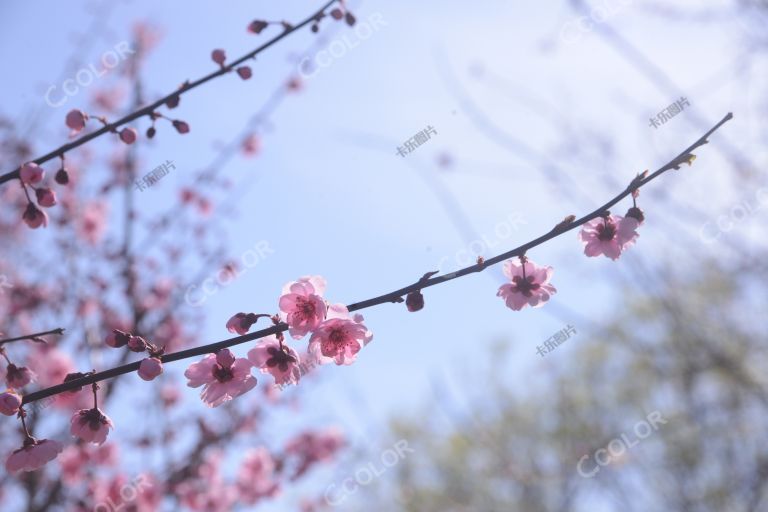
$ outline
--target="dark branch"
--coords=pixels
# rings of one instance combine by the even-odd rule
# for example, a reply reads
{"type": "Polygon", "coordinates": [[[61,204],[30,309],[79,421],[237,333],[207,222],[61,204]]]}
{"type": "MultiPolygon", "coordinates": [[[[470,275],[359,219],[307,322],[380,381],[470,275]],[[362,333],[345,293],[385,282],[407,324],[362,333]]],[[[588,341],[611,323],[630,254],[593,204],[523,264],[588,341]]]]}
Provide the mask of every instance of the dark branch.
{"type": "MultiPolygon", "coordinates": [[[[380,296],[348,305],[349,312],[357,311],[385,303],[402,302],[402,297],[412,292],[453,280],[468,274],[479,272],[490,266],[511,258],[523,255],[529,250],[578,227],[600,216],[626,197],[670,169],[678,169],[681,164],[690,162],[693,156],[691,152],[707,143],[709,136],[734,116],[729,112],[723,119],[690,146],[669,162],[644,179],[634,179],[626,189],[611,200],[590,213],[568,224],[562,223],[548,233],[509,251],[449,274],[418,281],[408,286],[380,296]]],[[[271,327],[247,334],[206,345],[164,355],[160,358],[165,363],[213,353],[221,349],[238,345],[288,330],[288,324],[280,323],[271,327]]],[[[30,403],[44,398],[138,370],[140,362],[134,362],[90,375],[29,394],[23,397],[23,404],[30,403]]]]}

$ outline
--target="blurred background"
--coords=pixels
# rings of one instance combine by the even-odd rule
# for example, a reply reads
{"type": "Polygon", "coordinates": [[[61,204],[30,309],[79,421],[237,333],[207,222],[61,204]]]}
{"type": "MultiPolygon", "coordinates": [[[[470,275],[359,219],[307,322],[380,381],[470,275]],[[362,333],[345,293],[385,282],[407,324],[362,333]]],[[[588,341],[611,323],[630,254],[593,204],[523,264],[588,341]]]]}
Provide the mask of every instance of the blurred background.
{"type": "MultiPolygon", "coordinates": [[[[47,229],[30,230],[19,221],[26,202],[15,181],[0,188],[0,273],[10,285],[0,288],[0,331],[10,336],[64,326],[68,332],[46,346],[12,346],[7,351],[20,361],[41,365],[34,389],[54,384],[69,369],[106,368],[138,358],[103,345],[104,335],[114,327],[132,330],[176,350],[228,338],[224,322],[238,311],[275,313],[282,284],[311,273],[328,278],[327,299],[348,304],[400,288],[435,269],[447,273],[537,238],[569,214],[585,215],[623,190],[636,173],[665,165],[730,111],[735,117],[712,136],[691,167],[669,172],[643,189],[637,203],[647,215],[636,244],[617,261],[585,257],[575,233],[567,233],[527,254],[536,264],[553,266],[557,293],[544,308],[513,312],[494,294],[504,280],[499,266],[425,291],[425,310],[410,314],[401,303],[363,311],[374,338],[351,367],[318,367],[296,386],[277,391],[262,374],[256,391],[210,411],[182,376],[190,361],[174,363],[152,384],[129,374],[104,386],[105,410],[116,423],[108,456],[81,447],[38,473],[17,477],[0,470],[2,510],[94,510],[114,488],[142,473],[152,474],[157,496],[123,500],[123,508],[141,510],[644,511],[768,511],[766,254],[768,63],[768,2],[761,0],[686,1],[404,2],[348,1],[355,26],[323,18],[317,33],[302,29],[257,57],[250,81],[229,74],[192,91],[164,115],[190,123],[190,133],[181,136],[162,118],[152,141],[144,135],[150,120],[136,120],[139,142],[128,147],[110,134],[66,155],[72,184],[59,188],[47,229]],[[242,454],[263,446],[273,452],[280,489],[247,503],[229,491],[242,485],[242,454]],[[303,435],[331,441],[328,453],[300,453],[290,472],[291,442],[303,435]],[[158,182],[142,189],[135,183],[170,160],[174,167],[158,182]],[[423,129],[431,138],[404,156],[397,150],[423,129]],[[537,350],[564,328],[571,336],[552,351],[537,350]],[[675,103],[684,106],[674,117],[662,114],[675,103]]],[[[257,36],[245,30],[253,19],[301,21],[322,5],[314,1],[202,3],[127,1],[45,2],[0,5],[0,91],[0,169],[3,173],[68,141],[64,116],[72,108],[113,120],[215,69],[210,51],[224,48],[230,61],[280,33],[274,26],[257,36]]],[[[72,444],[65,427],[77,396],[34,412],[34,432],[72,444]]],[[[20,444],[16,420],[1,422],[3,454],[20,444]]],[[[43,164],[51,181],[60,161],[43,164]]],[[[243,357],[251,343],[234,350],[243,357]]]]}

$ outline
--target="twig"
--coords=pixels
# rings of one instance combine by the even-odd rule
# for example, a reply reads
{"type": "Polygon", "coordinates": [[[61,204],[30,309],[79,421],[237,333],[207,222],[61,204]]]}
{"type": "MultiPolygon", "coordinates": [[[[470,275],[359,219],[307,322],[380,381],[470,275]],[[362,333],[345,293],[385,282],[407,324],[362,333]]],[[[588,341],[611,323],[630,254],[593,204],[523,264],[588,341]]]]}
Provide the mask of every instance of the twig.
{"type": "MultiPolygon", "coordinates": [[[[670,169],[677,169],[684,163],[688,163],[692,158],[692,151],[708,143],[709,136],[734,116],[730,112],[726,116],[694,143],[669,162],[648,176],[642,179],[633,179],[626,189],[609,201],[592,212],[568,224],[560,223],[551,231],[514,249],[446,275],[428,278],[383,295],[348,305],[350,313],[385,303],[402,302],[402,297],[411,292],[423,289],[453,280],[468,274],[479,272],[490,266],[511,258],[523,255],[529,250],[578,227],[602,215],[621,200],[670,169]]],[[[283,322],[268,328],[244,335],[189,349],[163,355],[161,360],[166,363],[213,353],[217,351],[288,330],[288,325],[283,322]]],[[[30,403],[47,397],[138,370],[140,362],[134,362],[89,375],[23,396],[23,404],[30,403]]]]}
{"type": "Polygon", "coordinates": [[[32,339],[47,335],[54,334],[62,335],[65,329],[63,328],[57,328],[55,329],[38,333],[21,336],[13,338],[4,339],[0,340],[0,345],[7,343],[28,339],[32,339]]]}
{"type": "MultiPolygon", "coordinates": [[[[330,0],[313,14],[297,25],[284,25],[284,32],[236,60],[205,76],[193,82],[187,81],[183,83],[181,87],[156,101],[127,115],[116,121],[105,124],[102,128],[81,137],[52,151],[47,154],[31,161],[39,165],[60,156],[108,132],[113,132],[119,127],[143,116],[149,115],[168,101],[174,98],[178,98],[185,93],[213,79],[228,73],[240,64],[254,57],[271,46],[292,33],[317,20],[327,8],[339,0],[330,0]]],[[[0,175],[0,184],[19,178],[20,166],[13,171],[0,175]]]]}

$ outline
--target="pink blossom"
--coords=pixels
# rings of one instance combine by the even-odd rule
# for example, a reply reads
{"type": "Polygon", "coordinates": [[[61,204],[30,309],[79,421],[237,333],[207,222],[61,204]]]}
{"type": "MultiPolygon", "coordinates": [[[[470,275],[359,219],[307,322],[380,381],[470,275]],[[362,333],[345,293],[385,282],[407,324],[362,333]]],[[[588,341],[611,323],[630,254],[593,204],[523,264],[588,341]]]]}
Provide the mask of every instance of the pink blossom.
{"type": "Polygon", "coordinates": [[[39,441],[29,436],[25,441],[23,447],[14,451],[8,458],[5,466],[7,471],[13,473],[21,471],[35,471],[57,457],[59,453],[63,450],[63,446],[56,441],[45,439],[39,441]]]}
{"type": "Polygon", "coordinates": [[[72,130],[72,134],[75,134],[79,132],[83,129],[88,118],[87,114],[77,109],[72,109],[66,116],[65,122],[67,127],[68,127],[72,130]]]}
{"type": "Polygon", "coordinates": [[[622,251],[633,245],[638,235],[636,229],[639,225],[638,219],[631,217],[611,216],[598,218],[585,224],[579,234],[580,239],[584,244],[584,253],[591,258],[603,254],[613,260],[619,259],[622,251]]]}
{"type": "Polygon", "coordinates": [[[146,381],[150,381],[154,379],[158,376],[163,373],[163,368],[161,360],[155,357],[149,357],[141,361],[138,373],[139,377],[146,381]]]}
{"type": "Polygon", "coordinates": [[[177,131],[177,132],[181,134],[185,134],[189,132],[190,130],[189,124],[183,121],[179,120],[174,120],[173,119],[172,124],[177,131]]]}
{"type": "Polygon", "coordinates": [[[85,203],[84,207],[78,228],[79,235],[92,245],[96,245],[101,239],[105,230],[108,211],[108,204],[101,201],[92,201],[94,202],[85,203]]]}
{"type": "Polygon", "coordinates": [[[255,155],[260,151],[261,145],[261,141],[258,135],[254,134],[251,134],[243,140],[242,145],[242,149],[243,153],[247,156],[251,156],[255,155]]]}
{"type": "Polygon", "coordinates": [[[255,34],[258,34],[265,29],[268,25],[267,21],[259,20],[255,20],[250,23],[247,30],[255,34]]]}
{"type": "Polygon", "coordinates": [[[275,496],[279,490],[279,483],[276,478],[276,466],[275,461],[270,453],[264,446],[247,451],[237,478],[237,484],[240,495],[246,504],[252,505],[261,499],[275,496]]]}
{"type": "Polygon", "coordinates": [[[296,281],[285,284],[279,302],[279,306],[282,318],[288,323],[290,335],[295,339],[299,339],[315,329],[325,319],[327,310],[325,301],[322,296],[326,287],[326,280],[320,276],[305,276],[296,281]]]}
{"type": "Polygon", "coordinates": [[[320,365],[333,361],[338,365],[349,365],[353,363],[359,350],[372,339],[372,334],[363,323],[363,315],[356,315],[351,319],[346,307],[341,304],[335,304],[328,309],[328,319],[322,322],[314,331],[310,339],[308,349],[320,365]]]}
{"type": "Polygon", "coordinates": [[[44,174],[44,170],[35,163],[33,162],[30,162],[23,164],[20,170],[20,179],[26,184],[30,185],[34,185],[38,183],[43,180],[44,174]]]}
{"type": "Polygon", "coordinates": [[[518,311],[527,305],[534,307],[542,307],[556,291],[555,287],[549,283],[553,273],[552,267],[540,267],[530,261],[526,261],[524,265],[514,260],[507,260],[503,266],[504,275],[512,282],[501,286],[496,295],[502,297],[509,308],[518,311]]]}
{"type": "Polygon", "coordinates": [[[130,338],[130,335],[117,329],[113,329],[105,338],[105,343],[109,346],[115,348],[119,348],[125,346],[128,342],[130,338]]]}
{"type": "Polygon", "coordinates": [[[248,358],[254,366],[258,367],[262,373],[268,373],[273,376],[277,385],[294,384],[298,383],[300,377],[299,362],[299,355],[295,350],[285,345],[281,346],[280,342],[276,336],[272,335],[264,338],[257,343],[255,347],[248,352],[248,358]]]}
{"type": "Polygon", "coordinates": [[[148,346],[146,341],[142,337],[138,336],[130,335],[128,338],[127,345],[128,349],[134,352],[142,352],[146,350],[148,346]]]}
{"type": "Polygon", "coordinates": [[[288,441],[285,447],[285,451],[286,455],[299,458],[292,479],[296,479],[308,471],[314,464],[331,460],[334,455],[345,443],[343,435],[338,429],[332,428],[325,431],[317,432],[308,431],[299,435],[288,441]]]}
{"type": "Polygon", "coordinates": [[[253,388],[257,382],[251,374],[251,362],[244,358],[236,358],[229,349],[222,349],[216,354],[210,354],[197,363],[193,363],[185,372],[185,376],[188,380],[188,386],[195,388],[204,385],[201,395],[202,400],[210,407],[216,407],[239,396],[253,388]]]}
{"type": "Polygon", "coordinates": [[[71,426],[70,431],[72,435],[79,438],[84,441],[100,445],[105,442],[110,428],[114,428],[112,421],[99,408],[92,408],[90,409],[83,409],[75,412],[71,419],[71,426]]]}
{"type": "Polygon", "coordinates": [[[121,141],[128,145],[132,144],[136,141],[137,137],[137,131],[133,128],[123,128],[119,133],[119,137],[121,141]]]}
{"type": "Polygon", "coordinates": [[[12,363],[7,366],[6,380],[8,387],[15,389],[19,389],[23,387],[36,379],[36,374],[27,367],[18,367],[12,363]]]}
{"type": "Polygon", "coordinates": [[[216,49],[212,51],[211,57],[214,62],[222,66],[223,66],[224,63],[226,59],[226,54],[224,50],[220,49],[216,49]]]}
{"type": "Polygon", "coordinates": [[[258,320],[258,316],[252,313],[245,313],[239,312],[231,317],[226,324],[227,331],[242,335],[246,334],[254,323],[258,320]]]}
{"type": "Polygon", "coordinates": [[[43,187],[35,190],[37,201],[39,206],[46,207],[53,207],[56,203],[56,197],[55,192],[48,188],[43,187]]]}
{"type": "Polygon", "coordinates": [[[22,402],[22,398],[12,390],[8,390],[0,394],[0,413],[1,413],[7,416],[12,416],[18,413],[20,407],[22,402]]]}
{"type": "Polygon", "coordinates": [[[248,66],[240,66],[236,70],[241,79],[245,80],[250,79],[252,75],[252,71],[250,67],[248,66]]]}
{"type": "Polygon", "coordinates": [[[30,228],[35,229],[41,226],[47,227],[48,217],[46,213],[31,203],[28,203],[22,217],[24,221],[30,228]]]}

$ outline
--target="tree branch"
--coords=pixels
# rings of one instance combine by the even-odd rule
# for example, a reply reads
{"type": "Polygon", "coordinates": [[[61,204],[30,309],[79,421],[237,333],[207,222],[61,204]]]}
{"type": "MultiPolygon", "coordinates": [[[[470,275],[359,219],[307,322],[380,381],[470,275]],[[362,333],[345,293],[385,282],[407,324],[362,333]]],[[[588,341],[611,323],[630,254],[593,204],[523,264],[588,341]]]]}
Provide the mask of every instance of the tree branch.
{"type": "MultiPolygon", "coordinates": [[[[313,14],[297,25],[293,26],[286,26],[282,33],[236,60],[207,75],[193,82],[185,81],[181,87],[160,99],[94,131],[56,149],[43,156],[31,161],[39,165],[61,155],[109,132],[113,132],[119,127],[134,120],[151,113],[171,99],[180,97],[185,93],[213,79],[230,72],[238,65],[254,57],[274,44],[296,31],[311,23],[323,14],[325,10],[339,0],[329,0],[313,14]]],[[[0,184],[19,178],[20,166],[13,171],[0,175],[0,184]]]]}
{"type": "Polygon", "coordinates": [[[54,334],[63,335],[65,328],[57,328],[55,329],[38,333],[21,336],[13,338],[9,338],[0,340],[0,346],[6,343],[23,340],[36,338],[47,335],[54,334]]]}
{"type": "MultiPolygon", "coordinates": [[[[480,272],[486,268],[513,257],[524,255],[529,250],[578,227],[600,216],[634,191],[644,186],[668,170],[677,169],[684,163],[690,163],[694,156],[691,152],[708,143],[708,137],[734,116],[729,113],[695,142],[666,164],[644,179],[634,178],[626,189],[609,201],[592,212],[570,223],[560,223],[555,228],[543,235],[516,248],[481,262],[445,275],[419,280],[415,283],[383,295],[348,305],[348,310],[351,312],[390,302],[402,302],[402,297],[408,293],[444,283],[472,273],[480,272]]],[[[244,335],[201,346],[164,355],[161,358],[164,363],[172,362],[216,352],[221,349],[238,345],[287,330],[289,326],[283,322],[268,328],[244,335]]],[[[133,362],[28,394],[23,397],[23,405],[51,396],[138,370],[140,362],[133,362]]]]}

